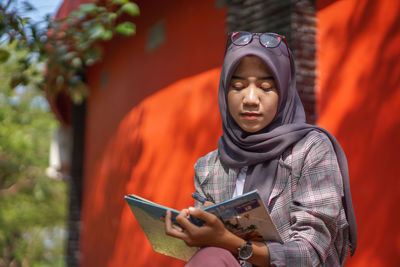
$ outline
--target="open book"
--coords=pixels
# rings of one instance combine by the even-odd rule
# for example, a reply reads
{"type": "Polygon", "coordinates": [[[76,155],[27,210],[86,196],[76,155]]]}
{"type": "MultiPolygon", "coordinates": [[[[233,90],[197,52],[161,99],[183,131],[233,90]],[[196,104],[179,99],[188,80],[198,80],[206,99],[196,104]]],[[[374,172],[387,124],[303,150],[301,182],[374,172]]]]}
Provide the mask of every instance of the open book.
{"type": "MultiPolygon", "coordinates": [[[[255,241],[274,241],[282,243],[281,238],[274,224],[271,219],[267,209],[256,190],[214,205],[203,209],[214,214],[222,220],[228,230],[240,237],[246,240],[255,241]]],[[[140,197],[132,194],[125,197],[140,226],[144,232],[152,247],[156,252],[185,261],[188,261],[199,248],[193,247],[189,247],[181,240],[165,235],[164,224],[165,216],[167,210],[171,210],[172,216],[172,222],[176,223],[175,219],[179,211],[166,207],[160,205],[140,197]]],[[[191,217],[190,220],[196,225],[201,226],[204,222],[197,218],[191,217]]]]}

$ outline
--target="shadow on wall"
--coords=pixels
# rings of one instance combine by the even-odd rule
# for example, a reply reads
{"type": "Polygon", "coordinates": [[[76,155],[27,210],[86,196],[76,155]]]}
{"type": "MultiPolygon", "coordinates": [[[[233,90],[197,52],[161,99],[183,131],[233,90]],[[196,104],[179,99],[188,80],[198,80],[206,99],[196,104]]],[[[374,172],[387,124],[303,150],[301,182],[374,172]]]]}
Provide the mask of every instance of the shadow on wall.
{"type": "Polygon", "coordinates": [[[318,124],[330,130],[340,141],[348,157],[350,172],[352,194],[357,218],[359,241],[358,250],[353,259],[349,260],[349,266],[391,266],[400,261],[400,230],[397,225],[400,218],[397,209],[400,193],[400,184],[397,160],[400,146],[400,74],[400,21],[398,17],[400,2],[387,0],[381,1],[369,0],[365,1],[339,1],[318,11],[320,82],[320,90],[318,97],[318,124]]]}
{"type": "Polygon", "coordinates": [[[171,266],[182,266],[183,262],[158,254],[153,251],[123,197],[127,194],[134,193],[159,203],[179,210],[194,204],[189,194],[194,191],[193,178],[194,172],[193,165],[199,157],[216,148],[217,141],[222,132],[217,99],[217,92],[220,69],[216,68],[179,81],[159,91],[142,102],[136,107],[122,120],[116,133],[108,144],[95,172],[89,175],[89,180],[97,182],[85,190],[85,202],[82,210],[83,215],[82,254],[82,266],[171,266]]]}

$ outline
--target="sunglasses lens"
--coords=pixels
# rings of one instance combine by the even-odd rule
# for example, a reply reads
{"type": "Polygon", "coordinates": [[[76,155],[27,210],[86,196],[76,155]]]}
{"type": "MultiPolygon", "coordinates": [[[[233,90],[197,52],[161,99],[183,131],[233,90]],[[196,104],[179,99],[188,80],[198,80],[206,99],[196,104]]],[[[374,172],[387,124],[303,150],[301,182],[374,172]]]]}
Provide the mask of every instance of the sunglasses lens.
{"type": "Polygon", "coordinates": [[[272,48],[277,47],[280,43],[282,39],[279,35],[266,34],[262,34],[260,37],[260,41],[265,47],[272,48]]]}
{"type": "Polygon", "coordinates": [[[232,34],[231,39],[233,44],[240,46],[246,45],[250,42],[252,38],[252,34],[247,32],[236,32],[232,34]]]}

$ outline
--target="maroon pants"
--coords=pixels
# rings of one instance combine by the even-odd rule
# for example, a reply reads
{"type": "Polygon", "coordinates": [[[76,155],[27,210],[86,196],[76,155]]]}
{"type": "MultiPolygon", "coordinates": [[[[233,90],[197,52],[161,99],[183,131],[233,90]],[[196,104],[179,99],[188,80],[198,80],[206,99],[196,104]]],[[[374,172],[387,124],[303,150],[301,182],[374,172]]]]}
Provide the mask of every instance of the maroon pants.
{"type": "Polygon", "coordinates": [[[221,267],[241,267],[238,261],[233,255],[232,253],[227,250],[221,248],[215,247],[206,247],[199,250],[190,260],[185,266],[188,267],[195,267],[199,266],[204,267],[210,266],[221,267]]]}

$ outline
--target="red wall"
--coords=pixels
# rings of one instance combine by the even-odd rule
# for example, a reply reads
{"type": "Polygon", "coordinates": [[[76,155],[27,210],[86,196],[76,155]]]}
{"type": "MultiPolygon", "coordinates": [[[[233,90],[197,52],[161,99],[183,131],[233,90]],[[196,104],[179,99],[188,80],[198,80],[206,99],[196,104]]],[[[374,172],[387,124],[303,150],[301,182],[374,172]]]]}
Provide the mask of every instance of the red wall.
{"type": "Polygon", "coordinates": [[[214,149],[221,133],[217,97],[217,90],[225,43],[225,8],[216,8],[214,0],[200,1],[194,6],[191,1],[146,1],[138,2],[142,14],[135,21],[138,34],[129,38],[117,38],[106,45],[103,62],[90,69],[88,77],[91,93],[88,104],[86,143],[85,149],[84,200],[82,211],[83,222],[81,240],[82,266],[182,266],[183,262],[158,254],[153,251],[123,197],[130,193],[138,194],[153,201],[178,209],[186,208],[194,203],[189,194],[194,191],[193,180],[193,166],[197,158],[214,149]],[[146,46],[149,29],[162,19],[165,24],[165,42],[153,51],[147,51],[146,46]]]}
{"type": "Polygon", "coordinates": [[[400,2],[389,0],[368,0],[324,1],[318,0],[317,4],[318,10],[317,14],[318,24],[317,53],[319,78],[318,79],[319,89],[317,95],[318,124],[330,130],[338,139],[346,152],[349,163],[352,193],[358,224],[359,245],[355,256],[347,262],[349,266],[393,266],[400,262],[400,242],[399,213],[400,179],[398,163],[400,144],[400,19],[400,2]]]}

